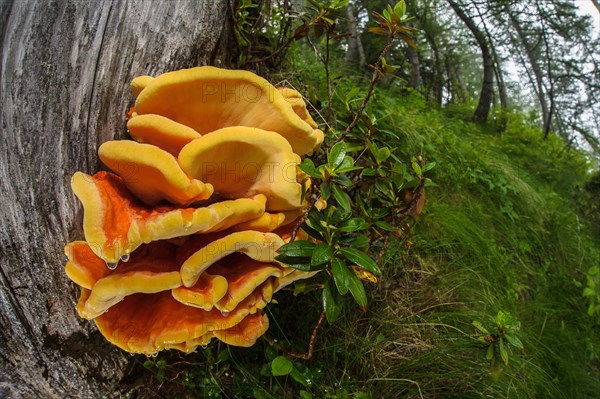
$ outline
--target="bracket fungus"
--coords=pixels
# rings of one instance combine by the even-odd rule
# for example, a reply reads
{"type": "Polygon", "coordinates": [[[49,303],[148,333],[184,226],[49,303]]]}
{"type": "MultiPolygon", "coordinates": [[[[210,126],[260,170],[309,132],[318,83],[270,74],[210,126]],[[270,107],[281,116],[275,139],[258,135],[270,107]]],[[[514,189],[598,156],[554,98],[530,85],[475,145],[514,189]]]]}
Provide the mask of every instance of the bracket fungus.
{"type": "MultiPolygon", "coordinates": [[[[301,271],[275,261],[276,250],[290,240],[292,228],[304,213],[308,202],[302,196],[302,184],[309,185],[311,180],[297,167],[303,155],[313,152],[323,140],[323,134],[309,114],[302,96],[295,90],[275,87],[251,72],[199,67],[164,74],[157,77],[141,76],[132,80],[131,89],[136,99],[127,124],[132,140],[109,141],[99,147],[99,157],[112,172],[100,171],[93,175],[76,172],[70,185],[83,206],[83,229],[86,241],[73,241],[64,248],[68,259],[65,269],[67,276],[82,289],[77,309],[82,318],[93,320],[107,340],[128,352],[150,355],[164,349],[175,349],[188,353],[216,338],[230,345],[251,346],[268,329],[269,321],[263,310],[277,291],[297,280],[312,277],[316,272],[301,271]]],[[[297,237],[307,237],[301,229],[297,237]]]]}

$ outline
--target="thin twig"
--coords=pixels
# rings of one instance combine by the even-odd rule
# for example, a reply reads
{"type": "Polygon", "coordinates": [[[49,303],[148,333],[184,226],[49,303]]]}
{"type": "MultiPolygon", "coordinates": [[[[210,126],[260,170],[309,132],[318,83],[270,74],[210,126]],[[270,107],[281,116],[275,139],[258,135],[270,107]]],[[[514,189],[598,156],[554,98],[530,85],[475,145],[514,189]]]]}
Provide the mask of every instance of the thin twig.
{"type": "Polygon", "coordinates": [[[413,193],[413,197],[410,202],[409,207],[404,210],[400,215],[401,217],[398,223],[404,221],[409,215],[413,214],[423,194],[425,182],[425,179],[422,179],[419,185],[413,193]]]}
{"type": "Polygon", "coordinates": [[[292,36],[288,38],[285,43],[272,53],[266,56],[259,59],[254,59],[248,60],[243,64],[245,65],[257,63],[260,63],[275,57],[276,56],[288,47],[295,38],[295,36],[292,36]]]}
{"type": "Polygon", "coordinates": [[[379,264],[380,261],[384,254],[390,237],[392,233],[393,232],[387,232],[389,233],[385,236],[383,244],[380,250],[376,259],[376,263],[379,264]]]}
{"type": "Polygon", "coordinates": [[[305,360],[309,360],[312,358],[315,344],[318,332],[322,325],[325,319],[325,313],[326,312],[322,311],[319,318],[317,323],[314,328],[310,338],[307,352],[303,354],[291,351],[281,345],[274,340],[267,337],[264,338],[269,344],[275,347],[279,350],[283,352],[292,357],[299,358],[305,360]]]}
{"type": "Polygon", "coordinates": [[[304,213],[299,219],[294,228],[289,242],[293,242],[294,241],[299,230],[301,226],[307,218],[318,198],[314,195],[313,195],[310,202],[307,207],[304,213]]]}
{"type": "Polygon", "coordinates": [[[344,139],[349,132],[356,126],[366,106],[369,101],[373,91],[376,83],[381,77],[380,68],[382,64],[382,60],[389,51],[391,49],[394,37],[393,33],[390,33],[386,45],[380,54],[378,60],[374,66],[374,70],[371,79],[367,92],[367,93],[355,115],[353,120],[346,128],[342,134],[335,140],[333,144],[337,143],[344,139]]]}
{"type": "Polygon", "coordinates": [[[329,120],[333,122],[333,113],[332,102],[333,94],[331,78],[329,69],[330,47],[330,33],[328,29],[326,36],[326,55],[325,57],[326,61],[324,65],[326,76],[328,95],[328,106],[329,120]]]}

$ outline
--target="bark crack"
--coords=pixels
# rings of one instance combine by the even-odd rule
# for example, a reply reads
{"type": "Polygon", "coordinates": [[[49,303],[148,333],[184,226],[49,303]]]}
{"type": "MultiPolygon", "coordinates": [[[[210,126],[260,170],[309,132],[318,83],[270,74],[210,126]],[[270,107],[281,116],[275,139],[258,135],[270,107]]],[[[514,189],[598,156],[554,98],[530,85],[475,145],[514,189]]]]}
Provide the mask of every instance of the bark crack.
{"type": "MultiPolygon", "coordinates": [[[[89,148],[90,150],[89,140],[93,137],[95,140],[97,136],[96,134],[90,134],[90,123],[92,112],[92,107],[94,98],[94,94],[96,86],[96,82],[100,65],[100,61],[110,18],[114,3],[115,2],[111,1],[103,27],[99,46],[94,68],[94,72],[92,80],[88,105],[88,111],[86,125],[86,136],[88,140],[88,147],[86,150],[86,161],[87,171],[95,169],[95,165],[90,165],[89,148]]],[[[97,145],[96,140],[93,142],[91,148],[95,149],[97,145]]]]}

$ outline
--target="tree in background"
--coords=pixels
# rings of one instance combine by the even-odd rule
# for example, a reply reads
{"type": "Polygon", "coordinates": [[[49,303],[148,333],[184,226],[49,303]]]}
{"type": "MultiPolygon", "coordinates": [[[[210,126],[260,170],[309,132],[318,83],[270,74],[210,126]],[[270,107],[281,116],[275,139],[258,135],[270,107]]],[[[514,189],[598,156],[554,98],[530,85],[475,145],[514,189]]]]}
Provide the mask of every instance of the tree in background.
{"type": "MultiPolygon", "coordinates": [[[[526,2],[518,0],[420,0],[408,2],[409,13],[415,17],[411,24],[421,32],[414,38],[417,45],[415,50],[403,43],[396,44],[387,56],[387,62],[401,67],[396,69],[395,76],[401,78],[406,86],[421,91],[427,99],[440,106],[476,101],[477,105],[472,118],[485,123],[493,111],[499,130],[503,129],[503,113],[511,106],[537,109],[545,138],[554,133],[570,144],[585,145],[597,152],[600,148],[598,140],[600,123],[598,113],[591,110],[600,107],[600,43],[598,38],[593,38],[591,19],[578,13],[576,3],[566,0],[549,1],[537,0],[526,2]]],[[[347,32],[347,39],[343,42],[347,46],[346,59],[349,66],[363,71],[376,61],[376,49],[383,47],[380,39],[368,38],[368,27],[376,26],[371,10],[383,9],[387,4],[386,0],[352,0],[338,19],[347,32]]]]}

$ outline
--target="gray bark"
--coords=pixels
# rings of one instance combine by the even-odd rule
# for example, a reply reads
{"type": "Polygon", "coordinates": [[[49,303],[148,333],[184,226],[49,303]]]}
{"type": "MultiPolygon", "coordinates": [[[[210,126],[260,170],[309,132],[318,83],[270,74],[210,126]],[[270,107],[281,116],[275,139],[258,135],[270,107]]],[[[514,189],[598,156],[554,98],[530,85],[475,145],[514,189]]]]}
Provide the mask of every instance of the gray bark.
{"type": "Polygon", "coordinates": [[[494,65],[488,42],[484,34],[477,26],[473,20],[461,7],[455,0],[446,0],[450,5],[458,16],[472,33],[480,48],[482,54],[483,68],[483,74],[482,87],[477,107],[473,116],[474,120],[481,122],[485,122],[488,117],[494,93],[493,85],[494,81],[494,65]]]}
{"type": "Polygon", "coordinates": [[[420,89],[421,82],[420,69],[420,65],[418,53],[416,49],[410,46],[407,46],[406,51],[407,58],[410,64],[410,77],[408,82],[408,86],[416,90],[420,89]]]}
{"type": "Polygon", "coordinates": [[[348,26],[350,33],[347,42],[348,46],[348,50],[345,57],[348,64],[357,65],[361,69],[366,66],[366,58],[363,46],[358,32],[356,19],[354,16],[353,6],[349,3],[346,7],[346,15],[348,22],[348,26]]]}
{"type": "Polygon", "coordinates": [[[227,62],[225,50],[229,36],[227,2],[223,0],[131,1],[66,0],[62,1],[0,0],[0,190],[2,197],[0,204],[0,398],[68,398],[139,397],[144,395],[122,381],[133,358],[108,344],[90,322],[79,319],[74,309],[79,290],[65,275],[63,248],[67,242],[82,239],[82,208],[70,189],[70,178],[76,170],[93,173],[100,168],[96,152],[98,145],[110,139],[125,137],[125,116],[132,101],[128,82],[137,75],[156,75],[166,71],[206,64],[220,65],[227,62]]]}

